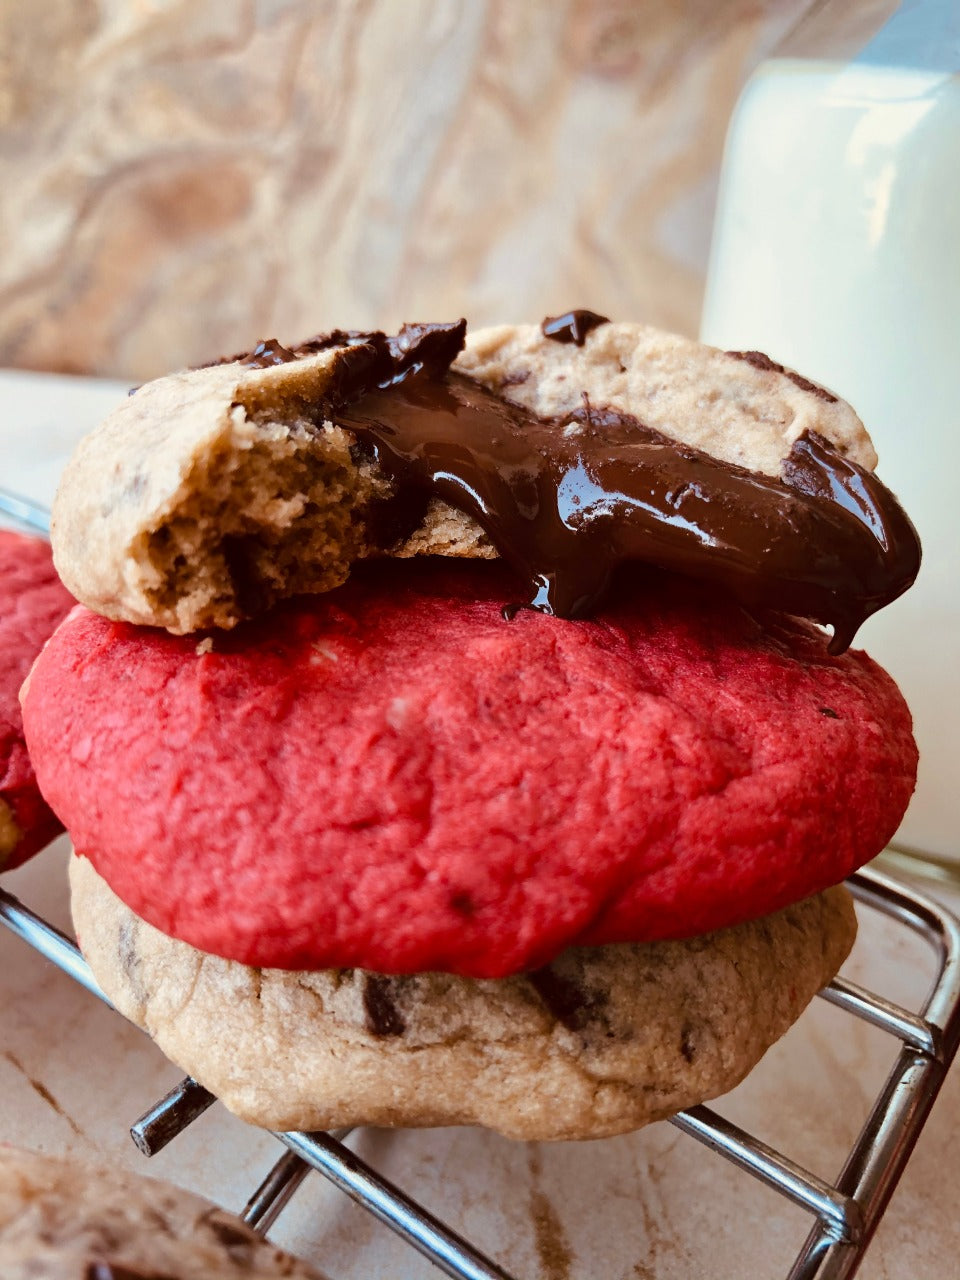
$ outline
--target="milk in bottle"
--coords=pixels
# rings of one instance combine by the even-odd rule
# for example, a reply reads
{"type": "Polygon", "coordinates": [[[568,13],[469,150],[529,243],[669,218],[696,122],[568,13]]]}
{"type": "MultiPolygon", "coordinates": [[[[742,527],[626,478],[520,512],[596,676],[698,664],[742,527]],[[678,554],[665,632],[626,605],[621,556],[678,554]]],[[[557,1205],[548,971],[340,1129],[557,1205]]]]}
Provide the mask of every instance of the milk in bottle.
{"type": "Polygon", "coordinates": [[[925,556],[918,581],[909,593],[866,623],[854,643],[867,649],[896,678],[913,712],[921,756],[918,789],[896,840],[928,853],[960,859],[960,76],[960,3],[931,0],[905,5],[853,60],[776,57],[760,67],[744,90],[729,128],[701,334],[704,341],[728,349],[760,349],[851,401],[877,445],[880,478],[897,494],[919,530],[925,556]],[[926,31],[915,26],[926,13],[926,31]]]}

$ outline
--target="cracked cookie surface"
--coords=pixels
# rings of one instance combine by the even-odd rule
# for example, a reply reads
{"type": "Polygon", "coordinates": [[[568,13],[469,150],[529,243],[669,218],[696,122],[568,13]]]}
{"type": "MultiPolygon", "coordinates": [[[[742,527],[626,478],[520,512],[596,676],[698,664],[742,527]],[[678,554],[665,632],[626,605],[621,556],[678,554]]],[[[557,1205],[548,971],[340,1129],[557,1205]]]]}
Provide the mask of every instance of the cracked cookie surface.
{"type": "Polygon", "coordinates": [[[843,963],[856,934],[851,895],[839,887],[749,924],[681,942],[571,949],[538,971],[498,980],[473,980],[435,972],[396,978],[354,970],[299,972],[252,968],[208,955],[157,931],[123,904],[85,858],[71,863],[72,908],[80,945],[102,987],[121,1012],[149,1032],[163,1051],[244,1119],[273,1129],[326,1129],[350,1125],[416,1126],[477,1123],[522,1140],[592,1138],[626,1132],[722,1093],[738,1083],[843,963]]]}

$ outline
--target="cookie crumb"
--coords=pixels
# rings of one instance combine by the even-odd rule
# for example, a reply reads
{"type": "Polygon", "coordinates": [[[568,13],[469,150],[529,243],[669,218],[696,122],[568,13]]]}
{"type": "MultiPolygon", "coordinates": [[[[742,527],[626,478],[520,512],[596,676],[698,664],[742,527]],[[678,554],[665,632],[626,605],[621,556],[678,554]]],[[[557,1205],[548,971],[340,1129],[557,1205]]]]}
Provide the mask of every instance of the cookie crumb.
{"type": "Polygon", "coordinates": [[[205,637],[196,645],[195,650],[198,657],[213,652],[214,648],[213,638],[209,636],[205,637]]]}

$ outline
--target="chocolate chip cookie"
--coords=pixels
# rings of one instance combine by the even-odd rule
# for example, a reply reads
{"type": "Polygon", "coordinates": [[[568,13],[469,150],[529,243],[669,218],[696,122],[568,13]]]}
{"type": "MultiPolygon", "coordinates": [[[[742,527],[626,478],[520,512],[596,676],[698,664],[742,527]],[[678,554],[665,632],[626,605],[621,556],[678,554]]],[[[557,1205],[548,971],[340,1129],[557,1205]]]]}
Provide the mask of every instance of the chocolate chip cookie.
{"type": "Polygon", "coordinates": [[[736,1085],[838,969],[852,945],[856,929],[852,900],[840,887],[758,921],[689,941],[573,949],[536,971],[501,980],[474,980],[431,972],[399,978],[352,970],[301,972],[253,968],[214,957],[160,933],[127,909],[85,859],[74,858],[71,868],[74,919],[82,949],[101,985],[123,1014],[148,1031],[161,1049],[245,1120],[276,1129],[321,1129],[350,1125],[484,1125],[521,1140],[592,1138],[625,1132],[720,1094],[736,1085]]]}

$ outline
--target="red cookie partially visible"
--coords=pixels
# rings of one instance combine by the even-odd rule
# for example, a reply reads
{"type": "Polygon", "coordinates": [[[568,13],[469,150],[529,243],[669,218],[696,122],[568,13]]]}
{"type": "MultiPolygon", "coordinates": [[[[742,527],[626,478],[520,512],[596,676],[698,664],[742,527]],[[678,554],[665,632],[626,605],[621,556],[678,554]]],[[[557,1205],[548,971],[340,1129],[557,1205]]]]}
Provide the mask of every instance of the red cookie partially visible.
{"type": "Polygon", "coordinates": [[[824,635],[807,623],[768,614],[762,618],[689,582],[647,573],[633,595],[592,621],[566,621],[525,610],[503,620],[511,584],[497,565],[393,564],[368,568],[334,593],[285,605],[261,621],[205,641],[114,623],[79,608],[58,631],[36,664],[24,705],[27,734],[43,792],[100,874],[136,914],[198,948],[257,966],[308,969],[356,967],[387,973],[439,970],[492,978],[543,965],[569,945],[691,936],[770,913],[836,883],[879,851],[895,830],[913,789],[917,757],[907,709],[893,682],[862,652],[828,657],[824,635]]]}
{"type": "Polygon", "coordinates": [[[55,572],[48,543],[0,529],[0,869],[8,870],[21,864],[62,830],[61,824],[41,797],[24,741],[18,693],[33,661],[45,641],[75,603],[55,572]]]}

